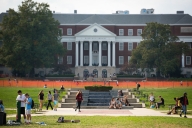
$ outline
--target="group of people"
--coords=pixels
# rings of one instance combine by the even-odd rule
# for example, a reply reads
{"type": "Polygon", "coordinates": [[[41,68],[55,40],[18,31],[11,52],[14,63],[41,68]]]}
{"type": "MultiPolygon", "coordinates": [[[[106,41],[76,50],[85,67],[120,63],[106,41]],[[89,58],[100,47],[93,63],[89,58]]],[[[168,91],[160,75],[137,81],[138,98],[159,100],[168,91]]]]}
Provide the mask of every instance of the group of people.
{"type": "MultiPolygon", "coordinates": [[[[31,119],[32,99],[28,93],[23,94],[21,90],[18,90],[18,96],[16,97],[16,101],[19,102],[21,102],[19,107],[17,108],[20,109],[20,114],[23,115],[24,121],[24,122],[28,124],[31,123],[31,119]]],[[[53,111],[53,108],[51,102],[55,103],[54,104],[54,111],[57,111],[57,107],[59,96],[58,92],[59,91],[55,90],[53,95],[52,96],[51,91],[49,91],[47,97],[48,103],[46,107],[48,111],[48,109],[50,106],[53,111]]],[[[39,111],[42,111],[44,100],[44,94],[43,90],[41,90],[38,95],[39,103],[39,111]]],[[[19,115],[16,115],[16,119],[18,119],[18,116],[21,116],[19,115]]]]}
{"type": "Polygon", "coordinates": [[[120,109],[124,106],[129,106],[128,97],[127,96],[123,94],[122,90],[119,90],[118,93],[116,100],[115,98],[112,98],[109,104],[109,109],[120,109]]]}
{"type": "Polygon", "coordinates": [[[170,113],[176,114],[179,112],[176,110],[181,109],[181,111],[179,115],[180,115],[181,118],[183,113],[184,115],[184,117],[187,118],[186,114],[187,112],[187,105],[189,104],[187,96],[187,93],[185,92],[182,97],[176,98],[177,97],[174,98],[175,104],[172,108],[167,114],[172,114],[170,113]]]}
{"type": "MultiPolygon", "coordinates": [[[[181,118],[183,113],[184,115],[184,117],[187,118],[186,114],[187,112],[187,105],[189,104],[187,96],[187,93],[185,92],[182,97],[176,98],[176,97],[174,98],[175,104],[172,108],[167,114],[171,114],[171,113],[175,114],[179,112],[176,111],[179,109],[181,109],[181,111],[179,115],[180,115],[181,118]]],[[[163,99],[160,95],[159,97],[160,101],[159,102],[155,102],[155,98],[152,92],[149,97],[150,104],[150,108],[152,108],[156,107],[157,110],[160,106],[164,106],[165,105],[164,102],[164,97],[163,99]]]]}

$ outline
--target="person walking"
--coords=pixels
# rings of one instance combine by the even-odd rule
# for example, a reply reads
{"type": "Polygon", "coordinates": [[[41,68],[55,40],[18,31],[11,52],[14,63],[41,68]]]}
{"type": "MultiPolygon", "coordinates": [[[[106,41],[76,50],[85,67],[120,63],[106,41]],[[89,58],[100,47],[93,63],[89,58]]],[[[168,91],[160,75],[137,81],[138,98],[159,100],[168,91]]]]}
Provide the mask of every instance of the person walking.
{"type": "Polygon", "coordinates": [[[53,97],[51,93],[51,91],[49,91],[48,94],[48,98],[47,111],[49,107],[50,106],[53,111],[53,108],[51,104],[52,100],[53,102],[53,97]]]}
{"type": "Polygon", "coordinates": [[[81,112],[80,109],[81,103],[83,100],[83,95],[81,91],[79,90],[76,95],[77,107],[75,108],[75,112],[78,108],[79,110],[79,112],[81,112]]]}
{"type": "MultiPolygon", "coordinates": [[[[23,114],[24,120],[25,123],[26,121],[25,108],[25,106],[26,98],[24,94],[23,95],[21,90],[18,90],[17,94],[18,92],[18,95],[16,99],[17,102],[21,102],[20,110],[20,114],[23,114]]],[[[17,115],[16,117],[18,120],[18,116],[19,116],[21,115],[17,115]]]]}
{"type": "Polygon", "coordinates": [[[26,124],[30,124],[31,122],[31,110],[32,100],[31,96],[30,98],[28,93],[25,94],[26,100],[26,111],[25,111],[27,119],[26,120],[26,124]]]}
{"type": "Polygon", "coordinates": [[[6,114],[5,109],[3,103],[2,99],[1,101],[0,99],[0,112],[4,113],[3,114],[3,124],[6,125],[6,114]]]}
{"type": "Polygon", "coordinates": [[[182,105],[182,110],[180,114],[180,117],[182,117],[182,113],[184,113],[184,118],[187,118],[186,114],[187,110],[187,105],[189,104],[187,96],[187,95],[186,91],[183,96],[179,98],[180,102],[182,105]]]}
{"type": "Polygon", "coordinates": [[[39,105],[40,103],[39,110],[40,111],[42,111],[43,103],[44,99],[44,95],[43,90],[41,90],[38,95],[39,99],[39,105]]]}
{"type": "Polygon", "coordinates": [[[55,92],[53,96],[54,100],[54,111],[57,111],[57,106],[58,108],[57,104],[58,106],[59,95],[57,90],[55,90],[55,92]]]}

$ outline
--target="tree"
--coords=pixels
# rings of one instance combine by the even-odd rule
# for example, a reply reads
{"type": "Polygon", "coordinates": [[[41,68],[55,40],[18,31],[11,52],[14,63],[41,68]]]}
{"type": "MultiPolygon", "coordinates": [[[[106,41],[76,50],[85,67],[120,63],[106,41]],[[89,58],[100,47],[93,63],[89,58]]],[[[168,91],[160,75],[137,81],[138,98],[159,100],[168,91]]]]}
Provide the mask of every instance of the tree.
{"type": "Polygon", "coordinates": [[[162,24],[151,22],[153,23],[147,23],[147,25],[144,29],[142,36],[142,40],[143,39],[137,48],[133,50],[132,55],[130,62],[133,64],[137,64],[142,69],[146,68],[150,69],[155,68],[157,69],[157,75],[159,76],[160,74],[165,75],[172,73],[181,67],[180,59],[182,54],[185,53],[189,52],[189,48],[188,45],[182,42],[177,42],[179,41],[178,37],[174,36],[172,36],[170,28],[170,27],[171,26],[162,24]]]}
{"type": "Polygon", "coordinates": [[[61,32],[58,26],[61,24],[52,17],[52,13],[49,9],[49,5],[44,3],[38,3],[31,0],[22,1],[22,5],[18,6],[18,12],[10,8],[8,14],[4,16],[2,23],[0,25],[1,29],[1,33],[3,44],[0,50],[0,62],[6,66],[12,68],[17,71],[22,72],[34,74],[34,68],[42,68],[51,67],[56,56],[64,56],[65,50],[60,42],[61,32]]]}

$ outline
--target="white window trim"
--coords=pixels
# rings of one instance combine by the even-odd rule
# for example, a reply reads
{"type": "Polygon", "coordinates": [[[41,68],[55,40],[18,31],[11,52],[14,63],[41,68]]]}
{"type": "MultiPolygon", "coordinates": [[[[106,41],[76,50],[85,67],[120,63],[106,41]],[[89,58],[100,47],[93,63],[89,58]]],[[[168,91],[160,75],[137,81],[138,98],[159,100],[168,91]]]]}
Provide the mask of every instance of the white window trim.
{"type": "Polygon", "coordinates": [[[137,36],[140,36],[142,33],[142,29],[137,29],[137,36]],[[141,32],[141,34],[138,33],[141,32]]]}
{"type": "Polygon", "coordinates": [[[72,64],[72,56],[67,56],[67,64],[72,64]],[[71,61],[69,61],[69,58],[71,58],[71,61]]]}
{"type": "Polygon", "coordinates": [[[186,56],[186,65],[191,65],[191,56],[186,56]],[[187,59],[188,58],[190,58],[190,62],[188,64],[187,59]]]}
{"type": "Polygon", "coordinates": [[[128,42],[128,51],[132,51],[133,49],[133,42],[128,42]],[[132,48],[130,50],[129,44],[132,44],[132,48]]]}
{"type": "Polygon", "coordinates": [[[124,29],[119,29],[119,36],[123,36],[124,34],[124,29]]]}
{"type": "Polygon", "coordinates": [[[134,29],[128,29],[128,36],[133,36],[133,30],[134,29]],[[129,31],[130,30],[131,34],[130,35],[129,31]]]}
{"type": "Polygon", "coordinates": [[[124,56],[119,56],[119,65],[123,65],[124,63],[124,56]],[[122,62],[121,64],[121,60],[122,58],[122,62]]]}
{"type": "Polygon", "coordinates": [[[67,42],[67,50],[72,50],[72,42],[67,42]]]}
{"type": "Polygon", "coordinates": [[[67,35],[72,35],[72,28],[67,28],[67,35]]]}
{"type": "Polygon", "coordinates": [[[124,42],[119,42],[119,51],[123,51],[124,49],[124,42]],[[121,50],[121,46],[122,44],[122,48],[121,50]]]}
{"type": "Polygon", "coordinates": [[[58,56],[58,64],[63,64],[63,57],[58,56]]]}

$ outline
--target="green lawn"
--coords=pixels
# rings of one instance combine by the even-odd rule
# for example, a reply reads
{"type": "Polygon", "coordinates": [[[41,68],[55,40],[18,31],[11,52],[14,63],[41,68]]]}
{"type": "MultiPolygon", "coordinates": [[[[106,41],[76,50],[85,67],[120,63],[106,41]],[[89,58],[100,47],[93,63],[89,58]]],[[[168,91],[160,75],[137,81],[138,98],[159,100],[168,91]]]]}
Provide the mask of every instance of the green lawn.
{"type": "MultiPolygon", "coordinates": [[[[141,89],[143,88],[139,89],[145,94],[150,94],[152,91],[155,97],[156,102],[157,102],[159,101],[159,97],[157,96],[162,96],[164,98],[165,102],[165,107],[160,109],[166,109],[167,111],[167,107],[170,105],[168,104],[175,104],[175,102],[173,98],[175,97],[179,97],[183,96],[184,92],[187,92],[187,96],[189,101],[188,109],[191,110],[192,110],[192,88],[150,88],[152,89],[147,88],[141,89]]],[[[149,102],[145,102],[146,103],[146,107],[149,107],[149,102]]],[[[146,98],[140,98],[142,102],[142,100],[145,100],[146,101],[146,98]]]]}
{"type": "MultiPolygon", "coordinates": [[[[0,99],[2,99],[4,104],[5,108],[12,108],[16,109],[16,98],[18,94],[17,93],[18,90],[22,90],[23,93],[29,93],[30,97],[34,100],[35,103],[39,103],[38,99],[38,95],[41,90],[45,91],[44,92],[44,96],[46,102],[47,100],[48,91],[51,91],[52,95],[53,93],[53,88],[28,88],[12,87],[0,87],[0,99]]],[[[64,92],[60,94],[60,97],[66,94],[64,93],[66,92],[64,92]]],[[[60,99],[61,101],[61,98],[60,99]]]]}
{"type": "MultiPolygon", "coordinates": [[[[191,128],[192,124],[192,119],[188,118],[184,118],[164,117],[148,117],[150,116],[142,117],[135,117],[129,116],[125,117],[101,116],[65,116],[64,119],[69,120],[80,120],[80,123],[56,123],[57,120],[59,116],[35,116],[37,117],[32,117],[33,124],[28,125],[24,124],[23,124],[18,128],[33,127],[39,127],[58,128],[64,127],[67,128],[182,128],[191,128]],[[35,122],[44,122],[48,125],[46,126],[42,126],[38,124],[35,124],[35,122]]],[[[15,118],[9,118],[7,119],[11,119],[15,120],[15,118]]],[[[6,125],[6,127],[4,126],[6,128],[8,127],[6,125]]],[[[22,120],[23,122],[23,117],[22,120]]],[[[9,126],[12,127],[14,126],[9,126]]]]}

